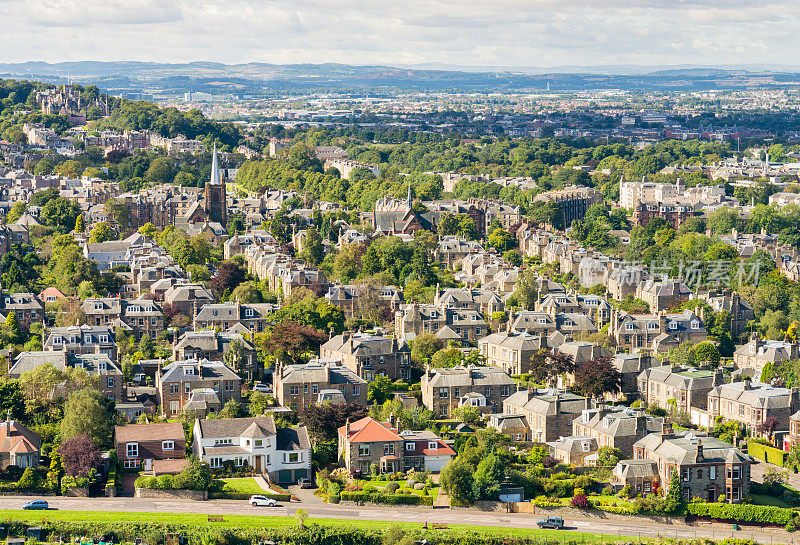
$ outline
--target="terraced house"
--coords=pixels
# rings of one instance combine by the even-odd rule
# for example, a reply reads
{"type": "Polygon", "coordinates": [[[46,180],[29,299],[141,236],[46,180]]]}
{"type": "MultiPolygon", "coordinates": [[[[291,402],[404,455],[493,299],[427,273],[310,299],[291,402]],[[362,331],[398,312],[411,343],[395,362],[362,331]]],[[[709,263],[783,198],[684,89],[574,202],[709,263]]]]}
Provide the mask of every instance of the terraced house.
{"type": "Polygon", "coordinates": [[[296,412],[311,405],[324,403],[357,402],[367,406],[367,382],[348,368],[341,365],[335,361],[313,360],[306,364],[283,365],[279,363],[273,374],[275,397],[282,406],[290,408],[296,412]]]}
{"type": "Polygon", "coordinates": [[[32,293],[11,293],[3,292],[0,296],[0,313],[5,316],[12,312],[22,327],[28,329],[33,322],[41,322],[44,318],[44,307],[42,303],[36,295],[32,293]]]}
{"type": "Polygon", "coordinates": [[[173,362],[165,366],[156,376],[155,384],[162,413],[169,418],[179,415],[184,408],[191,404],[191,408],[203,412],[216,412],[229,400],[241,401],[241,379],[234,370],[221,362],[205,360],[185,360],[173,362]]]}
{"type": "Polygon", "coordinates": [[[143,299],[95,298],[88,298],[82,303],[81,308],[86,317],[87,323],[91,325],[106,325],[112,327],[119,327],[130,332],[139,337],[143,334],[147,334],[153,337],[164,329],[163,313],[160,305],[153,300],[143,299]]]}
{"type": "Polygon", "coordinates": [[[704,321],[696,314],[688,309],[681,313],[629,314],[623,311],[612,310],[609,330],[609,335],[615,339],[618,349],[626,349],[630,351],[640,348],[652,348],[660,352],[664,352],[686,341],[696,343],[707,339],[704,321]]]}
{"type": "Polygon", "coordinates": [[[349,332],[344,333],[333,337],[320,347],[320,359],[338,361],[357,375],[369,382],[375,379],[376,375],[385,375],[394,381],[400,379],[410,379],[411,363],[410,349],[405,342],[399,343],[395,337],[389,338],[377,335],[349,332]]]}
{"type": "Polygon", "coordinates": [[[272,314],[277,311],[278,306],[268,303],[260,303],[240,304],[236,302],[228,302],[224,303],[204,304],[197,313],[194,319],[194,326],[196,330],[208,328],[218,328],[224,331],[238,324],[243,326],[253,333],[262,332],[272,314]]]}
{"type": "Polygon", "coordinates": [[[751,434],[756,435],[760,434],[759,426],[771,418],[775,418],[777,422],[774,431],[789,429],[790,416],[800,409],[800,388],[794,387],[790,389],[775,387],[765,384],[745,380],[738,382],[718,385],[708,393],[707,411],[698,415],[693,410],[693,417],[708,415],[706,426],[713,425],[717,416],[721,416],[727,421],[738,421],[749,429],[751,434]]]}
{"type": "Polygon", "coordinates": [[[516,391],[516,383],[504,370],[494,367],[473,367],[440,368],[428,368],[421,378],[422,401],[424,406],[439,418],[449,418],[456,408],[466,405],[475,407],[485,413],[497,413],[502,411],[504,401],[516,391]]]}
{"type": "Polygon", "coordinates": [[[429,304],[421,304],[415,303],[403,305],[395,314],[395,331],[398,338],[406,339],[426,333],[431,333],[444,342],[453,341],[469,345],[474,345],[482,337],[488,333],[488,326],[479,312],[468,308],[449,308],[445,306],[429,304]]]}
{"type": "Polygon", "coordinates": [[[117,362],[117,345],[115,341],[115,335],[114,328],[106,325],[94,326],[85,324],[80,326],[58,327],[47,330],[47,336],[44,346],[45,351],[63,351],[69,354],[102,354],[106,356],[113,362],[117,362]]]}
{"type": "Polygon", "coordinates": [[[523,415],[530,430],[530,440],[540,442],[550,442],[572,434],[572,422],[586,409],[591,407],[592,402],[587,398],[567,392],[554,389],[542,390],[521,390],[506,398],[503,403],[503,415],[523,415]]]}
{"type": "Polygon", "coordinates": [[[173,347],[173,357],[175,361],[188,360],[200,360],[205,359],[213,361],[224,361],[225,354],[229,352],[236,345],[241,351],[241,359],[234,370],[242,376],[249,380],[258,379],[259,368],[256,349],[252,343],[241,334],[237,333],[223,332],[218,333],[214,330],[202,330],[198,331],[187,331],[173,347]]]}
{"type": "Polygon", "coordinates": [[[716,387],[724,383],[724,378],[721,368],[714,371],[674,365],[667,365],[646,369],[638,375],[639,391],[642,400],[649,404],[654,404],[667,410],[674,410],[689,414],[692,408],[706,409],[708,400],[708,394],[716,387]]]}

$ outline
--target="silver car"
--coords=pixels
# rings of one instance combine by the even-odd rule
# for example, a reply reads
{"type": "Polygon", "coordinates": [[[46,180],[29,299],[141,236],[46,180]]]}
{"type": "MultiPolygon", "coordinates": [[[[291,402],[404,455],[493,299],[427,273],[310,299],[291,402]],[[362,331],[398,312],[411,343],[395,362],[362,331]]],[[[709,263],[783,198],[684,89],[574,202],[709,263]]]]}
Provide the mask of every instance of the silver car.
{"type": "Polygon", "coordinates": [[[253,506],[277,507],[278,505],[277,501],[273,499],[266,497],[262,495],[252,495],[249,499],[249,503],[253,506]]]}

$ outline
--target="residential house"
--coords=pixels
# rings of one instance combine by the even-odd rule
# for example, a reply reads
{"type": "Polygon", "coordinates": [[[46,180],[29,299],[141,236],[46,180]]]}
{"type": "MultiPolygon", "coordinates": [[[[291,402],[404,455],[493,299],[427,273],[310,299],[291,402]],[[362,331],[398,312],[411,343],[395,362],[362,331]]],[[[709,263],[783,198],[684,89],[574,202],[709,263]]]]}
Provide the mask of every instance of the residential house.
{"type": "Polygon", "coordinates": [[[219,332],[212,330],[203,330],[199,331],[187,331],[173,347],[173,357],[175,361],[194,360],[224,361],[225,354],[236,344],[240,347],[242,359],[234,370],[247,380],[258,379],[259,366],[256,349],[252,342],[239,333],[219,332]]]}
{"type": "Polygon", "coordinates": [[[638,378],[643,370],[662,365],[660,361],[653,356],[651,350],[645,349],[639,349],[632,353],[619,352],[611,357],[611,362],[614,367],[621,375],[621,394],[628,396],[632,396],[638,394],[638,378]]]}
{"type": "Polygon", "coordinates": [[[437,435],[429,430],[414,431],[410,430],[403,430],[398,433],[403,440],[402,457],[402,465],[403,471],[407,472],[412,470],[439,473],[456,455],[455,451],[437,435]]]}
{"type": "Polygon", "coordinates": [[[737,348],[734,353],[733,358],[733,362],[738,369],[750,368],[755,370],[756,376],[760,377],[764,367],[769,364],[773,365],[788,360],[794,360],[800,358],[800,341],[772,340],[766,340],[756,337],[746,344],[737,348]]]}
{"type": "Polygon", "coordinates": [[[267,303],[257,303],[241,304],[237,302],[227,302],[212,304],[204,304],[196,314],[194,318],[194,329],[206,328],[227,330],[237,324],[241,324],[253,333],[263,332],[272,314],[278,310],[279,306],[267,303]]]}
{"type": "Polygon", "coordinates": [[[125,389],[123,374],[118,365],[105,354],[92,353],[84,354],[71,354],[63,350],[57,351],[39,351],[23,352],[17,355],[9,370],[9,378],[19,379],[23,373],[30,371],[44,364],[49,363],[59,370],[64,371],[69,367],[82,369],[91,376],[97,376],[97,386],[103,396],[111,400],[120,401],[124,399],[125,389]]]}
{"type": "Polygon", "coordinates": [[[794,387],[790,389],[775,387],[765,384],[745,380],[743,381],[718,385],[708,393],[707,411],[708,419],[705,427],[712,427],[717,417],[721,416],[727,421],[737,421],[747,427],[753,435],[758,435],[761,431],[758,427],[771,418],[776,418],[776,425],[772,431],[789,430],[790,416],[800,409],[800,388],[794,387]]]}
{"type": "Polygon", "coordinates": [[[487,423],[487,428],[493,428],[498,432],[510,437],[512,442],[526,442],[530,441],[531,431],[524,416],[520,415],[511,415],[500,413],[494,413],[489,415],[487,423]]]}
{"type": "Polygon", "coordinates": [[[391,423],[379,422],[369,416],[352,423],[348,422],[338,429],[338,439],[339,465],[345,468],[352,474],[370,475],[373,464],[377,467],[381,473],[396,473],[402,466],[402,459],[404,444],[403,439],[391,423]]]}
{"type": "Polygon", "coordinates": [[[357,374],[337,361],[312,360],[308,363],[287,365],[278,364],[273,374],[274,393],[277,400],[282,406],[291,408],[295,412],[311,405],[320,404],[327,401],[336,402],[355,402],[367,406],[367,382],[357,374]]]}
{"type": "Polygon", "coordinates": [[[223,406],[229,400],[241,401],[241,379],[234,370],[221,362],[204,360],[175,361],[165,366],[156,376],[155,386],[157,390],[159,403],[163,414],[169,418],[179,415],[186,406],[192,399],[193,391],[197,390],[210,410],[223,406]]]}
{"type": "Polygon", "coordinates": [[[638,348],[651,348],[659,352],[664,352],[665,340],[671,341],[671,346],[676,346],[684,342],[696,343],[706,340],[707,336],[704,322],[696,313],[690,310],[685,310],[681,313],[666,313],[662,311],[655,314],[629,314],[623,311],[614,310],[611,314],[611,320],[609,328],[609,334],[614,340],[619,349],[627,349],[631,351],[638,348]]]}
{"type": "Polygon", "coordinates": [[[13,293],[3,292],[0,296],[0,312],[4,317],[13,312],[20,325],[27,330],[32,323],[41,323],[44,319],[44,307],[42,303],[36,295],[32,293],[13,293]]]}
{"type": "Polygon", "coordinates": [[[750,494],[750,475],[751,458],[737,448],[718,439],[697,431],[686,431],[676,434],[666,426],[662,432],[649,434],[634,444],[634,459],[654,461],[658,468],[660,482],[667,494],[672,473],[678,472],[682,494],[687,501],[698,498],[712,503],[724,498],[728,503],[737,503],[750,494]]]}
{"type": "Polygon", "coordinates": [[[68,354],[82,355],[87,354],[102,354],[106,356],[113,362],[117,362],[117,345],[115,339],[115,332],[113,328],[105,325],[95,326],[85,324],[80,326],[55,327],[48,330],[44,347],[45,351],[64,351],[68,354]]]}
{"type": "Polygon", "coordinates": [[[489,365],[503,369],[508,375],[520,375],[530,371],[531,358],[547,345],[546,340],[542,337],[525,332],[518,332],[510,330],[502,333],[494,333],[482,338],[478,342],[479,351],[485,358],[489,365]]]}
{"type": "Polygon", "coordinates": [[[438,418],[449,418],[456,408],[466,405],[478,408],[481,412],[488,413],[500,412],[504,402],[516,389],[516,382],[504,371],[496,367],[470,366],[466,367],[442,368],[428,368],[421,378],[422,404],[438,418]]]}
{"type": "Polygon", "coordinates": [[[395,331],[398,338],[403,339],[413,338],[424,333],[431,333],[444,342],[451,340],[474,346],[479,339],[488,333],[488,326],[479,312],[471,309],[459,309],[430,304],[415,303],[402,305],[395,315],[395,331]]]}
{"type": "MultiPolygon", "coordinates": [[[[197,308],[201,308],[206,304],[215,302],[215,296],[205,287],[201,284],[186,282],[177,282],[170,285],[163,293],[163,302],[169,305],[178,312],[186,316],[193,317],[197,308]]],[[[151,293],[156,285],[157,283],[151,286],[151,293]]]]}
{"type": "Polygon", "coordinates": [[[637,290],[636,297],[646,302],[649,306],[651,312],[656,312],[664,310],[668,310],[690,299],[692,295],[692,290],[682,282],[678,280],[657,281],[654,279],[650,279],[638,286],[637,290]]]}
{"type": "Polygon", "coordinates": [[[655,493],[660,484],[660,478],[658,469],[658,465],[655,461],[647,459],[637,460],[633,459],[619,461],[612,472],[612,483],[616,489],[621,489],[628,485],[632,493],[644,495],[655,493]]]}
{"type": "Polygon", "coordinates": [[[639,391],[642,400],[648,404],[654,404],[667,410],[673,410],[689,414],[692,407],[706,410],[708,399],[708,394],[716,387],[725,382],[721,368],[714,371],[674,365],[667,365],[645,369],[638,375],[639,391]]]}
{"type": "Polygon", "coordinates": [[[390,319],[404,301],[403,291],[393,286],[387,286],[373,287],[365,284],[345,285],[334,284],[330,286],[325,298],[332,304],[342,309],[347,318],[362,318],[373,315],[378,310],[381,316],[390,319]]]}
{"type": "Polygon", "coordinates": [[[548,444],[553,457],[561,463],[567,464],[573,467],[583,467],[597,464],[591,463],[586,459],[598,452],[599,448],[596,438],[587,436],[566,436],[548,444]]]}
{"type": "Polygon", "coordinates": [[[716,312],[727,311],[731,313],[731,321],[730,326],[731,334],[734,339],[743,335],[747,332],[748,323],[756,318],[752,305],[737,292],[729,290],[723,290],[721,291],[711,291],[700,295],[701,298],[706,300],[716,312]]]}
{"type": "Polygon", "coordinates": [[[603,406],[592,409],[585,409],[573,422],[572,434],[576,436],[595,438],[599,446],[619,449],[625,457],[633,456],[633,444],[646,435],[661,430],[664,419],[659,417],[651,417],[643,411],[625,407],[610,407],[603,406]]]}
{"type": "Polygon", "coordinates": [[[124,468],[139,468],[150,471],[155,460],[185,459],[186,442],[183,427],[179,422],[160,423],[129,424],[122,426],[115,426],[115,441],[117,458],[124,468]]]}
{"type": "Polygon", "coordinates": [[[311,477],[311,445],[307,429],[301,426],[288,428],[277,428],[272,416],[208,419],[197,419],[193,429],[192,453],[210,465],[212,469],[220,469],[229,463],[238,468],[246,466],[252,467],[255,474],[266,474],[271,482],[283,484],[294,484],[300,479],[311,477]]]}
{"type": "Polygon", "coordinates": [[[530,440],[538,442],[550,442],[572,434],[572,423],[585,409],[590,408],[592,403],[590,399],[567,392],[553,389],[543,390],[521,390],[511,395],[503,401],[503,414],[510,415],[521,415],[526,419],[530,433],[530,440]]]}
{"type": "Polygon", "coordinates": [[[377,375],[385,375],[393,381],[400,379],[410,379],[411,365],[410,349],[405,342],[398,342],[395,337],[388,338],[384,336],[350,332],[346,332],[333,337],[320,347],[320,359],[341,361],[343,365],[368,382],[374,380],[377,375]]]}
{"type": "Polygon", "coordinates": [[[41,436],[18,422],[9,418],[0,423],[0,469],[5,470],[10,466],[15,466],[19,468],[25,468],[29,467],[38,468],[40,463],[42,441],[41,436]]]}

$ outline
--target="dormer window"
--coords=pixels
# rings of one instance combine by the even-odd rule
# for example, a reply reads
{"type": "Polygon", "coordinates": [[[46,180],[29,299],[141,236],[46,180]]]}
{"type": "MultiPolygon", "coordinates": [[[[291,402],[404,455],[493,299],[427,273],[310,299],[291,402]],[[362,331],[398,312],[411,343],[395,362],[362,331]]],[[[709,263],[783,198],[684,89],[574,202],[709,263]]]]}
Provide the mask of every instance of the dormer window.
{"type": "Polygon", "coordinates": [[[691,328],[694,330],[699,329],[699,321],[695,320],[694,319],[691,323],[691,328]]]}
{"type": "Polygon", "coordinates": [[[83,340],[84,344],[91,344],[92,340],[91,335],[84,335],[83,340]]]}
{"type": "Polygon", "coordinates": [[[108,335],[104,334],[101,334],[99,337],[99,342],[103,344],[105,344],[109,342],[109,340],[108,335]]]}
{"type": "Polygon", "coordinates": [[[749,350],[749,351],[751,354],[755,354],[756,350],[756,346],[755,343],[751,343],[749,350]]]}
{"type": "Polygon", "coordinates": [[[634,324],[631,322],[627,322],[625,328],[627,330],[633,330],[634,328],[634,324]]]}
{"type": "Polygon", "coordinates": [[[95,302],[94,305],[94,310],[103,310],[103,303],[101,302],[95,302]]]}
{"type": "Polygon", "coordinates": [[[245,316],[248,317],[252,317],[254,314],[254,312],[252,308],[246,308],[245,311],[245,316]]]}
{"type": "Polygon", "coordinates": [[[434,450],[432,449],[437,449],[438,445],[436,442],[431,441],[429,442],[428,443],[428,449],[434,450]]]}
{"type": "Polygon", "coordinates": [[[675,330],[679,327],[678,326],[677,322],[673,322],[675,321],[669,323],[669,329],[671,330],[675,330]]]}
{"type": "Polygon", "coordinates": [[[100,362],[99,361],[98,366],[99,371],[106,371],[107,367],[106,362],[100,362]]]}
{"type": "Polygon", "coordinates": [[[7,297],[5,299],[5,305],[10,305],[11,303],[11,299],[7,297]]]}
{"type": "Polygon", "coordinates": [[[648,322],[647,327],[649,330],[653,329],[651,330],[657,329],[657,326],[655,322],[648,322]]]}
{"type": "Polygon", "coordinates": [[[547,320],[544,318],[539,318],[538,321],[539,324],[543,325],[547,323],[547,320]]]}
{"type": "Polygon", "coordinates": [[[184,367],[184,375],[194,375],[195,373],[195,369],[192,367],[184,367]]]}
{"type": "Polygon", "coordinates": [[[53,343],[54,345],[58,345],[62,344],[62,337],[60,336],[54,336],[53,339],[53,343]]]}

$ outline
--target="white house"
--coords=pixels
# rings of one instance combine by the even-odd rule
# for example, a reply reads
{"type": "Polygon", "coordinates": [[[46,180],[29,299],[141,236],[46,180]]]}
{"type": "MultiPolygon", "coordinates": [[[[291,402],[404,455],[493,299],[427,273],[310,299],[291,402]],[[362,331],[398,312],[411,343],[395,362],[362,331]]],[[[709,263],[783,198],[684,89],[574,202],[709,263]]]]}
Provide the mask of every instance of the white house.
{"type": "Polygon", "coordinates": [[[309,478],[311,474],[311,445],[306,427],[276,428],[272,415],[253,418],[215,419],[197,419],[193,431],[193,453],[199,458],[209,463],[212,469],[221,468],[226,461],[231,461],[238,467],[246,465],[253,467],[256,473],[266,474],[272,482],[283,483],[294,483],[301,478],[309,478]]]}

